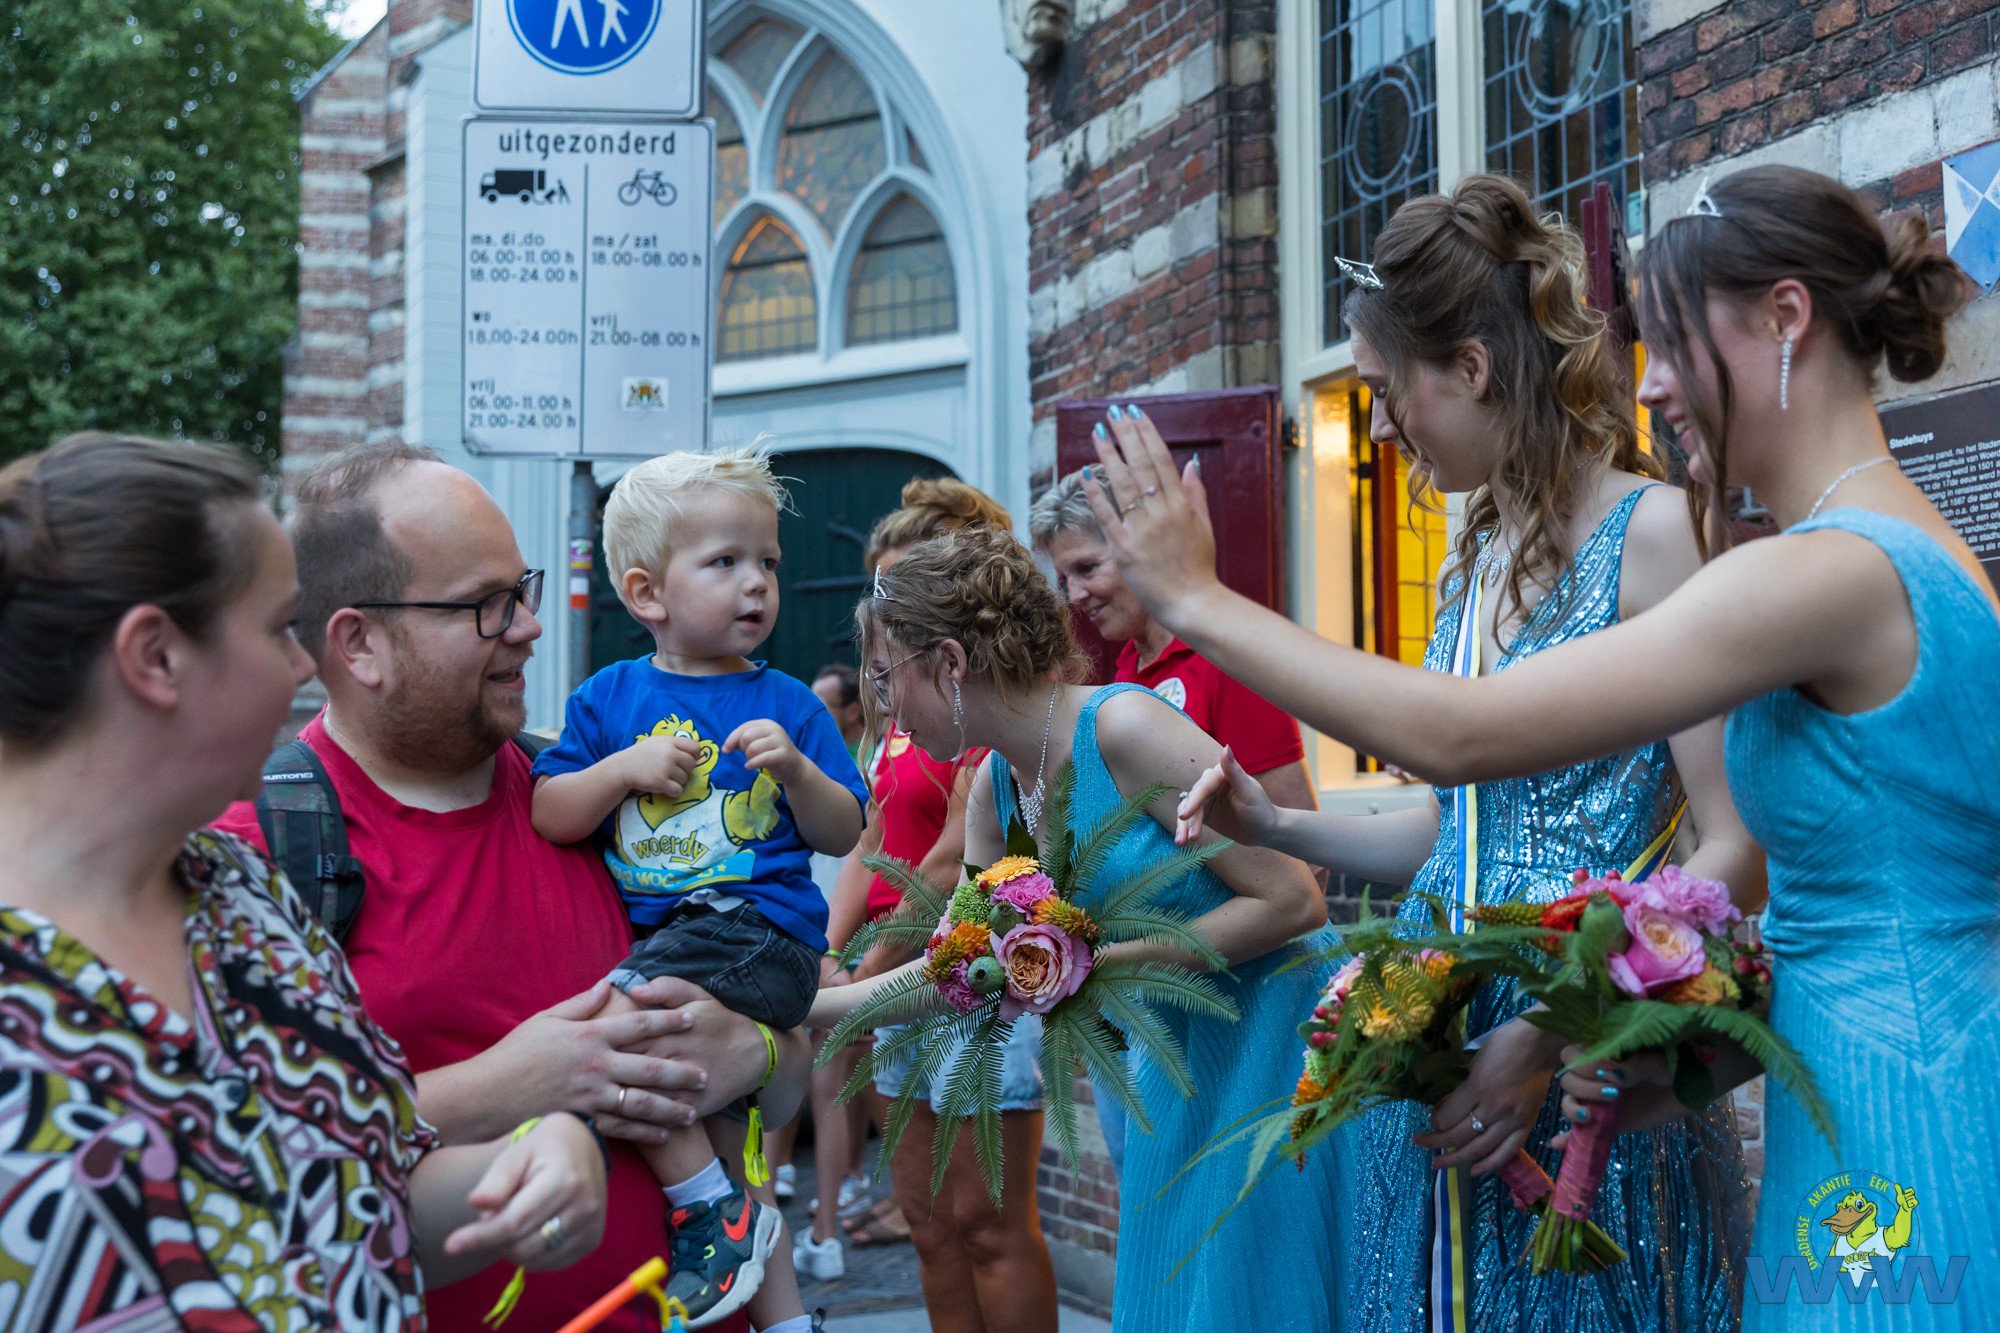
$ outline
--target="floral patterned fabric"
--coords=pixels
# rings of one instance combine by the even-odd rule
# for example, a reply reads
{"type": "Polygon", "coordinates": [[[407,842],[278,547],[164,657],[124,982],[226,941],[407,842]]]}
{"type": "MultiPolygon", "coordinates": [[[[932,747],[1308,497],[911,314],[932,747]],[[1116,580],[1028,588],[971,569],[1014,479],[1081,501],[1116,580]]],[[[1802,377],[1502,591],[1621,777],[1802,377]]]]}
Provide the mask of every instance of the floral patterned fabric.
{"type": "Polygon", "coordinates": [[[176,868],[189,893],[186,930],[194,1004],[193,1021],[167,1008],[36,912],[0,908],[0,1331],[89,1328],[107,1333],[423,1329],[422,1303],[410,1219],[408,1176],[436,1136],[417,1116],[414,1085],[399,1048],[366,1018],[340,952],[275,868],[239,839],[205,830],[190,837],[176,868]]]}

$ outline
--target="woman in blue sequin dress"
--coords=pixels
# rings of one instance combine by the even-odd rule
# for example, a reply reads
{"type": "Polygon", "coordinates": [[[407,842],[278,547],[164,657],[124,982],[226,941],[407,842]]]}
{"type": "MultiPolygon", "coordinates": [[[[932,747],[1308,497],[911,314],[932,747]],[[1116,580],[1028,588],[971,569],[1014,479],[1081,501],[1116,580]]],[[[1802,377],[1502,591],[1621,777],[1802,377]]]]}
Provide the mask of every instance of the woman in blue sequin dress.
{"type": "MultiPolygon", "coordinates": [[[[1795,1098],[1768,1092],[1767,1160],[1746,1274],[1744,1327],[1756,1331],[1988,1330],[2000,1325],[2000,1070],[2000,713],[2000,606],[1978,558],[1894,461],[1871,395],[1877,366],[1910,383],[1933,376],[1945,361],[1945,323],[1969,293],[1957,266],[1931,248],[1921,214],[1881,222],[1850,188],[1798,168],[1762,165],[1701,188],[1691,209],[1653,235],[1641,260],[1642,319],[1651,353],[1640,399],[1683,433],[1692,478],[1714,514],[1726,482],[1750,486],[1784,531],[1721,555],[1651,611],[1473,682],[1415,671],[1331,645],[1218,589],[1198,486],[1177,486],[1165,446],[1129,430],[1104,456],[1109,492],[1099,515],[1129,585],[1164,624],[1226,671],[1327,733],[1447,783],[1509,778],[1641,744],[1726,712],[1729,783],[1771,862],[1766,938],[1775,958],[1773,1025],[1802,1053],[1832,1109],[1837,1143],[1818,1138],[1795,1098]],[[1152,486],[1160,496],[1118,524],[1116,508],[1152,486]]],[[[1657,1055],[1566,1074],[1566,1115],[1616,1114],[1628,1135],[1682,1116],[1657,1055]]],[[[1725,1047],[1712,1067],[1721,1088],[1756,1072],[1742,1052],[1725,1047]]]]}
{"type": "MultiPolygon", "coordinates": [[[[1472,492],[1460,554],[1445,578],[1425,666],[1436,673],[1473,668],[1462,643],[1473,584],[1482,662],[1494,673],[1647,609],[1699,565],[1682,493],[1648,481],[1622,379],[1565,274],[1575,241],[1537,219],[1516,185],[1474,176],[1452,193],[1407,204],[1382,232],[1375,269],[1394,301],[1364,289],[1351,308],[1357,369],[1374,394],[1373,438],[1397,443],[1439,490],[1472,492]],[[1393,365],[1388,358],[1480,341],[1489,388],[1483,396],[1446,369],[1393,365]],[[1548,281],[1562,289],[1539,325],[1521,294],[1548,281]],[[1531,519],[1546,515],[1545,542],[1522,540],[1531,519]],[[1505,575],[1522,570],[1517,599],[1505,575]]],[[[1482,988],[1468,1014],[1468,1035],[1483,1045],[1467,1083],[1436,1109],[1400,1103],[1367,1115],[1334,1146],[1348,1247],[1354,1258],[1336,1302],[1350,1327],[1372,1330],[1712,1330],[1734,1322],[1749,1230],[1739,1142],[1725,1110],[1622,1142],[1611,1161],[1596,1218],[1634,1261],[1592,1280],[1534,1278],[1519,1261],[1535,1226],[1490,1170],[1523,1147],[1553,1172],[1559,1044],[1519,1018],[1528,1002],[1510,982],[1482,988]],[[1469,1208],[1452,1209],[1432,1159],[1473,1172],[1469,1208]],[[1461,1264],[1433,1249],[1455,1241],[1461,1264]]],[[[1550,901],[1570,890],[1574,870],[1623,870],[1638,860],[1690,797],[1694,869],[1729,881],[1747,907],[1762,891],[1761,860],[1730,803],[1722,774],[1719,724],[1580,764],[1458,792],[1440,788],[1420,808],[1377,817],[1275,812],[1240,775],[1219,770],[1199,783],[1190,810],[1227,784],[1236,794],[1217,812],[1223,830],[1356,876],[1462,899],[1462,823],[1477,823],[1476,901],[1550,901]]],[[[1402,911],[1415,929],[1429,929],[1428,906],[1412,897],[1402,911]]]]}

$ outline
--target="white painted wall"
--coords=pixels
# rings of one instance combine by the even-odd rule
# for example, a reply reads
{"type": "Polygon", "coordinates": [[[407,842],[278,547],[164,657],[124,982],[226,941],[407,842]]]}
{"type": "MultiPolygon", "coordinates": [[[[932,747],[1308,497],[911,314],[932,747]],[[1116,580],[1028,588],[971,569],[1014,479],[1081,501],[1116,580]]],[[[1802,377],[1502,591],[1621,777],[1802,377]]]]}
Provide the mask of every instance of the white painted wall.
{"type": "MultiPolygon", "coordinates": [[[[916,132],[939,184],[938,214],[957,265],[961,327],[958,336],[850,350],[823,364],[810,357],[720,367],[716,376],[715,438],[724,444],[769,435],[780,450],[889,446],[932,456],[1025,515],[1031,418],[1027,361],[1026,76],[1005,50],[997,4],[984,0],[712,0],[710,29],[725,27],[749,5],[825,31],[883,91],[916,132]]],[[[470,113],[472,34],[467,28],[424,52],[408,94],[405,438],[437,449],[481,479],[510,516],[529,564],[550,569],[544,628],[527,690],[532,725],[556,725],[566,693],[567,634],[561,591],[567,562],[566,515],[569,464],[470,458],[459,445],[461,120],[470,113]]],[[[599,480],[610,480],[620,468],[600,464],[599,480]]]]}

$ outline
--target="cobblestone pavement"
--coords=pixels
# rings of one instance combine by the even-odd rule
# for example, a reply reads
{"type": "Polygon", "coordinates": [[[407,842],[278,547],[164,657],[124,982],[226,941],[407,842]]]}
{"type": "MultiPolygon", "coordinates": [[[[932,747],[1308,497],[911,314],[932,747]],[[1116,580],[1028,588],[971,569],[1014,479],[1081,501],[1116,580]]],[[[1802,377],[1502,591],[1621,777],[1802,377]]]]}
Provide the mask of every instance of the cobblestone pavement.
{"type": "MultiPolygon", "coordinates": [[[[923,1315],[915,1249],[908,1243],[846,1249],[847,1273],[841,1278],[819,1283],[800,1274],[801,1289],[807,1309],[824,1308],[829,1314],[828,1333],[928,1333],[929,1323],[923,1315]]],[[[799,1190],[793,1201],[784,1207],[786,1222],[796,1235],[812,1225],[808,1205],[814,1193],[812,1148],[802,1145],[795,1153],[799,1190]]],[[[1109,1333],[1108,1323],[1066,1308],[1061,1313],[1060,1333],[1109,1333]]],[[[869,1169],[874,1169],[878,1145],[871,1143],[868,1155],[869,1169]]],[[[887,1188],[887,1181],[873,1185],[879,1191],[887,1188]]]]}

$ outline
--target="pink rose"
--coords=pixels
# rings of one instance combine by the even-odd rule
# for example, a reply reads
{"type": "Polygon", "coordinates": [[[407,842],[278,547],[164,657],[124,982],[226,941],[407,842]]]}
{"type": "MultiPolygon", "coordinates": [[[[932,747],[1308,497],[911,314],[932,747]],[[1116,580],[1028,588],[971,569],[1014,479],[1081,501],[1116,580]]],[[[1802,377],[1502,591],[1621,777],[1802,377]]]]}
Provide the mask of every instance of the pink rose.
{"type": "Polygon", "coordinates": [[[1624,921],[1631,938],[1626,951],[1607,957],[1607,968],[1614,984],[1634,997],[1647,997],[1701,972],[1706,965],[1702,934],[1678,915],[1644,902],[1635,902],[1624,909],[1624,921]]]}
{"type": "Polygon", "coordinates": [[[1727,887],[1719,882],[1689,875],[1677,865],[1666,865],[1653,875],[1629,887],[1632,902],[1657,908],[1691,924],[1706,934],[1723,936],[1740,916],[1730,899],[1727,887]]]}
{"type": "Polygon", "coordinates": [[[1054,885],[1046,874],[1036,872],[1017,877],[995,887],[992,892],[992,900],[996,903],[1004,902],[1016,908],[1026,917],[1036,905],[1054,895],[1054,885]]]}
{"type": "Polygon", "coordinates": [[[1026,1013],[1045,1014],[1080,988],[1092,967],[1092,956],[1087,943],[1051,926],[1026,924],[1014,928],[1000,941],[995,954],[1006,973],[1006,985],[1000,1008],[1000,1018],[1011,1021],[1026,1013]]]}
{"type": "Polygon", "coordinates": [[[1345,1000],[1355,982],[1364,970],[1365,959],[1358,954],[1341,967],[1332,977],[1322,992],[1322,1004],[1335,1005],[1345,1000]]]}
{"type": "Polygon", "coordinates": [[[971,985],[968,979],[969,965],[966,961],[954,965],[949,975],[936,985],[939,992],[959,1013],[966,1013],[978,1008],[984,1000],[971,985]]]}

